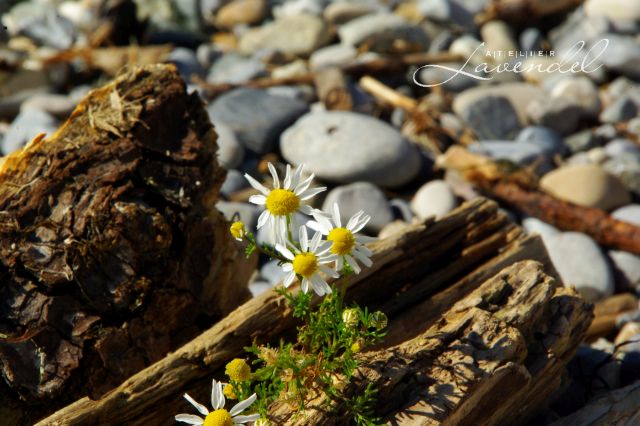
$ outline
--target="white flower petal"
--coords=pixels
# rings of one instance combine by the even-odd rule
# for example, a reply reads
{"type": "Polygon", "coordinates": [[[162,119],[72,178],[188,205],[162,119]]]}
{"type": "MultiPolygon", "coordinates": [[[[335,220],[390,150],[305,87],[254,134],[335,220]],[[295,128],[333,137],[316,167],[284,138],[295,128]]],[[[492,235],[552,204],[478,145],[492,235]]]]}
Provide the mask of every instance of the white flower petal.
{"type": "Polygon", "coordinates": [[[330,220],[325,213],[319,210],[313,209],[312,215],[316,221],[321,227],[321,230],[324,235],[326,235],[334,228],[330,220]]]}
{"type": "Polygon", "coordinates": [[[310,283],[308,279],[307,278],[303,278],[301,285],[301,288],[304,293],[308,293],[309,287],[309,283],[310,283]]]}
{"type": "Polygon", "coordinates": [[[304,180],[295,186],[294,191],[295,195],[299,195],[308,189],[314,177],[314,175],[312,174],[309,176],[304,180]]]}
{"type": "Polygon", "coordinates": [[[201,414],[205,415],[209,414],[209,410],[202,404],[201,404],[194,400],[191,396],[186,393],[183,395],[185,399],[195,407],[201,414]]]}
{"type": "Polygon", "coordinates": [[[306,226],[314,231],[323,233],[323,230],[321,226],[318,222],[310,220],[306,222],[306,226]]]}
{"type": "Polygon", "coordinates": [[[222,388],[222,384],[213,379],[212,381],[211,402],[212,406],[214,410],[224,407],[225,401],[222,388]]]}
{"type": "Polygon", "coordinates": [[[288,272],[289,272],[293,270],[293,265],[290,263],[285,263],[281,266],[283,271],[288,272]]]}
{"type": "Polygon", "coordinates": [[[309,189],[300,194],[299,197],[302,201],[305,201],[324,191],[326,191],[327,187],[317,187],[315,188],[309,189]]]}
{"type": "Polygon", "coordinates": [[[337,227],[342,227],[341,222],[339,207],[337,203],[334,203],[333,208],[333,219],[336,226],[337,227]]]}
{"type": "Polygon", "coordinates": [[[271,174],[273,181],[274,188],[280,188],[280,183],[278,175],[276,170],[274,166],[271,162],[268,162],[268,168],[271,174]]]}
{"type": "Polygon", "coordinates": [[[251,176],[249,174],[245,174],[244,176],[249,182],[252,187],[261,192],[265,196],[269,195],[269,190],[263,185],[251,176]]]}
{"type": "Polygon", "coordinates": [[[363,245],[360,244],[356,246],[357,247],[353,250],[360,252],[365,255],[365,256],[370,257],[373,255],[372,251],[363,245]]]}
{"type": "Polygon", "coordinates": [[[235,416],[239,414],[252,404],[257,399],[257,395],[255,393],[245,400],[240,402],[233,406],[229,412],[231,416],[235,416]]]}
{"type": "Polygon", "coordinates": [[[328,250],[329,251],[332,245],[332,242],[330,241],[323,241],[316,250],[316,255],[320,256],[325,254],[328,250]]]}
{"type": "Polygon", "coordinates": [[[313,286],[315,292],[320,296],[331,293],[331,289],[324,279],[317,274],[313,274],[310,279],[313,286]]]}
{"type": "Polygon", "coordinates": [[[187,423],[193,425],[203,425],[204,421],[204,419],[203,419],[198,416],[191,414],[179,414],[175,416],[175,420],[181,422],[187,423]]]}
{"type": "Polygon", "coordinates": [[[322,236],[322,232],[315,232],[314,236],[313,237],[309,246],[311,251],[315,253],[318,249],[322,236]]]}
{"type": "Polygon", "coordinates": [[[286,166],[286,170],[283,188],[286,189],[290,189],[291,187],[291,181],[292,177],[291,172],[291,168],[290,164],[287,164],[286,166]]]}
{"type": "Polygon", "coordinates": [[[257,228],[258,229],[259,229],[264,226],[267,222],[270,216],[271,216],[268,210],[264,210],[260,215],[258,219],[257,228]]]}
{"type": "Polygon", "coordinates": [[[366,256],[360,252],[356,250],[355,249],[352,253],[361,263],[368,267],[370,267],[372,265],[372,261],[366,256]]]}
{"type": "Polygon", "coordinates": [[[291,180],[291,185],[288,189],[293,189],[295,194],[295,188],[297,187],[304,168],[304,164],[300,164],[296,169],[293,174],[293,176],[291,180]]]}
{"type": "Polygon", "coordinates": [[[356,241],[359,243],[364,244],[376,241],[379,240],[376,238],[363,235],[357,235],[356,237],[356,241]]]}
{"type": "Polygon", "coordinates": [[[358,274],[361,272],[361,268],[360,267],[354,259],[350,255],[346,255],[345,258],[345,260],[350,266],[354,271],[357,275],[358,274]]]}
{"type": "Polygon", "coordinates": [[[298,209],[298,210],[304,214],[309,215],[311,215],[313,211],[313,207],[312,209],[309,205],[303,204],[301,204],[298,209]]]}
{"type": "Polygon", "coordinates": [[[352,231],[355,226],[358,222],[360,218],[360,216],[364,214],[364,212],[365,211],[361,210],[351,217],[346,226],[348,230],[352,231]]]}
{"type": "Polygon", "coordinates": [[[292,261],[295,257],[293,253],[287,248],[283,245],[279,243],[275,245],[276,250],[280,252],[284,257],[292,261]]]}
{"type": "Polygon", "coordinates": [[[319,269],[324,273],[329,276],[333,278],[339,278],[340,275],[334,270],[323,265],[319,265],[319,269]]]}
{"type": "Polygon", "coordinates": [[[239,416],[233,417],[233,421],[235,425],[237,425],[244,424],[248,422],[252,422],[257,420],[260,418],[260,414],[251,414],[253,415],[249,415],[239,416]]]}
{"type": "Polygon", "coordinates": [[[336,270],[340,272],[341,272],[344,266],[344,261],[342,256],[338,256],[336,260],[336,270]]]}
{"type": "Polygon", "coordinates": [[[308,235],[306,226],[302,225],[299,229],[299,240],[302,251],[305,252],[309,250],[309,246],[308,235]]]}
{"type": "Polygon", "coordinates": [[[266,202],[266,197],[263,195],[253,195],[249,197],[249,202],[250,202],[257,205],[264,205],[266,202]]]}
{"type": "Polygon", "coordinates": [[[361,231],[371,219],[371,216],[367,215],[363,216],[350,232],[355,233],[356,233],[361,231]]]}
{"type": "Polygon", "coordinates": [[[288,288],[296,277],[296,275],[294,271],[290,271],[285,277],[283,281],[283,283],[284,287],[288,288]]]}

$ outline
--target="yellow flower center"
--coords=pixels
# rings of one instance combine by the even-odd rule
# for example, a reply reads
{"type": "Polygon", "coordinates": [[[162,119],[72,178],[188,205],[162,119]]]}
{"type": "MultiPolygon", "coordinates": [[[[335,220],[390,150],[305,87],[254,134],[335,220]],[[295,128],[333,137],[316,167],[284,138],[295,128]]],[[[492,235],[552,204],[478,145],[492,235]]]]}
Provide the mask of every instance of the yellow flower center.
{"type": "Polygon", "coordinates": [[[241,239],[244,237],[245,233],[245,228],[244,223],[240,221],[237,221],[232,224],[230,228],[230,232],[234,238],[241,239]]]}
{"type": "Polygon", "coordinates": [[[304,252],[296,255],[293,260],[292,265],[294,272],[299,275],[303,277],[308,278],[314,274],[318,269],[318,264],[316,254],[308,252],[304,252]]]}
{"type": "Polygon", "coordinates": [[[218,409],[208,414],[205,419],[203,426],[233,426],[233,421],[232,417],[228,411],[224,409],[218,409]]]}
{"type": "Polygon", "coordinates": [[[332,246],[330,250],[333,254],[342,256],[350,254],[355,245],[356,240],[352,232],[345,228],[339,227],[341,228],[335,228],[328,233],[327,240],[332,241],[332,246]]]}
{"type": "Polygon", "coordinates": [[[266,199],[266,208],[272,215],[281,216],[288,215],[293,213],[300,207],[300,200],[292,191],[284,189],[272,189],[266,199]]]}
{"type": "Polygon", "coordinates": [[[228,384],[224,387],[223,392],[224,396],[228,398],[233,400],[237,399],[237,395],[232,385],[230,384],[228,384]]]}
{"type": "Polygon", "coordinates": [[[242,359],[236,358],[230,362],[226,365],[225,372],[231,380],[239,382],[248,380],[250,378],[251,372],[250,366],[242,359]]]}

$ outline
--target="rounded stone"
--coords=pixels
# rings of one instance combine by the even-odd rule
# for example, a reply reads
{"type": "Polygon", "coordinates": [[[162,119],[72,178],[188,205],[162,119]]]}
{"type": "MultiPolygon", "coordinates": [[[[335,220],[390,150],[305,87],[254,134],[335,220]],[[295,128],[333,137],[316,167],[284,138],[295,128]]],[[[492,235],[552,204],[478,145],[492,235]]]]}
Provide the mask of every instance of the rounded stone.
{"type": "Polygon", "coordinates": [[[592,238],[585,234],[574,232],[566,232],[544,239],[551,260],[566,286],[575,286],[584,298],[589,301],[595,301],[613,294],[614,290],[614,280],[612,272],[606,259],[600,248],[592,238]]]}
{"type": "Polygon", "coordinates": [[[420,171],[421,161],[417,149],[404,139],[398,131],[389,125],[375,118],[357,113],[341,111],[327,111],[306,114],[282,134],[280,145],[284,158],[295,165],[303,163],[319,178],[332,182],[343,183],[366,181],[385,187],[396,187],[404,185],[414,179],[420,171]]]}
{"type": "Polygon", "coordinates": [[[423,219],[434,216],[438,219],[447,214],[458,205],[458,200],[450,187],[444,180],[433,180],[423,185],[415,194],[411,202],[411,207],[418,217],[423,219]]]}
{"type": "Polygon", "coordinates": [[[231,128],[222,123],[215,124],[215,130],[218,136],[217,140],[218,150],[218,161],[225,169],[231,169],[239,167],[243,160],[245,151],[243,146],[237,139],[231,128]]]}
{"type": "Polygon", "coordinates": [[[329,41],[331,36],[325,23],[321,18],[309,15],[296,15],[283,17],[246,33],[240,40],[239,45],[240,52],[249,53],[264,49],[275,50],[294,55],[307,56],[320,47],[324,45],[329,41]]]}
{"type": "Polygon", "coordinates": [[[630,204],[619,208],[612,212],[611,216],[618,220],[630,223],[635,225],[640,226],[640,204],[630,204]]]}
{"type": "Polygon", "coordinates": [[[336,187],[328,193],[321,209],[328,213],[333,212],[333,207],[334,203],[338,203],[340,211],[342,224],[345,225],[351,217],[362,209],[366,214],[372,217],[364,229],[376,235],[385,225],[393,221],[393,212],[384,194],[379,188],[372,184],[367,182],[357,182],[352,184],[343,186],[336,187]]]}
{"type": "Polygon", "coordinates": [[[608,173],[601,166],[594,164],[577,164],[559,168],[545,175],[540,182],[541,188],[548,193],[560,199],[583,206],[609,210],[629,203],[630,199],[629,191],[619,179],[608,173]]]}
{"type": "Polygon", "coordinates": [[[267,8],[265,0],[235,0],[221,7],[216,14],[216,24],[223,28],[231,28],[239,24],[245,24],[250,25],[258,23],[264,19],[267,8]]]}

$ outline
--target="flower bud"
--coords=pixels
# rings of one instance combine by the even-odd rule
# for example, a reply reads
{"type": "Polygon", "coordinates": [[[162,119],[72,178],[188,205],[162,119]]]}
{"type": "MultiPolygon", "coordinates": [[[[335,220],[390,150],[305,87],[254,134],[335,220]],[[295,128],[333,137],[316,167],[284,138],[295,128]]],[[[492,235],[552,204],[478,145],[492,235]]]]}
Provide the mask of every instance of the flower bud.
{"type": "Polygon", "coordinates": [[[241,221],[235,221],[230,227],[230,232],[233,237],[238,241],[242,241],[242,240],[246,234],[245,224],[241,221]]]}
{"type": "Polygon", "coordinates": [[[227,363],[225,370],[226,375],[232,380],[238,382],[249,380],[251,375],[251,369],[249,365],[242,359],[237,358],[227,363]]]}
{"type": "Polygon", "coordinates": [[[342,319],[345,325],[350,328],[356,327],[359,321],[359,313],[357,309],[347,309],[345,310],[344,310],[342,315],[342,319]]]}
{"type": "Polygon", "coordinates": [[[386,315],[382,312],[381,311],[377,311],[373,313],[372,313],[370,317],[371,323],[372,326],[379,330],[386,328],[388,323],[388,319],[386,315]]]}

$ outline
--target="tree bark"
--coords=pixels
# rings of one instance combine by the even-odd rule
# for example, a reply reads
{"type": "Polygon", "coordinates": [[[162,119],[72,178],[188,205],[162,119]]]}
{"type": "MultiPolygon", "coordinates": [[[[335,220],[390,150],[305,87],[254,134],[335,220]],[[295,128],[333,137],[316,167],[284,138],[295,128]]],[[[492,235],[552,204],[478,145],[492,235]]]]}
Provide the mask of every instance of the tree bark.
{"type": "Polygon", "coordinates": [[[23,149],[3,159],[0,168],[0,306],[0,369],[5,380],[0,383],[0,414],[12,424],[32,424],[37,418],[87,394],[97,398],[199,334],[249,297],[246,283],[251,270],[231,240],[225,220],[213,207],[226,172],[216,163],[216,136],[198,95],[189,95],[174,66],[156,66],[137,68],[89,94],[60,129],[49,137],[39,136],[23,149]]]}
{"type": "MultiPolygon", "coordinates": [[[[479,199],[462,206],[438,221],[429,219],[422,223],[408,226],[403,232],[372,244],[374,265],[359,275],[336,282],[336,286],[346,288],[346,298],[373,309],[382,309],[390,318],[389,336],[378,349],[381,358],[375,360],[371,354],[364,354],[365,366],[380,361],[381,365],[400,347],[416,356],[416,366],[431,353],[435,357],[436,338],[428,332],[436,325],[452,335],[441,351],[455,353],[453,342],[461,339],[473,324],[506,333],[503,341],[491,339],[478,331],[478,342],[485,338],[493,351],[476,351],[474,361],[493,365],[486,372],[478,371],[476,386],[495,386],[502,374],[515,368],[519,381],[527,385],[527,394],[534,402],[525,410],[506,395],[512,418],[524,418],[544,403],[559,379],[559,373],[589,324],[590,310],[568,289],[557,289],[551,276],[557,276],[538,237],[527,237],[489,200],[479,199]],[[480,296],[466,296],[506,266],[523,259],[538,259],[544,266],[521,265],[512,269],[513,283],[489,291],[491,304],[482,305],[480,296]],[[496,347],[511,341],[518,345],[515,351],[504,347],[502,351],[516,355],[495,359],[491,357],[501,352],[496,347]],[[539,272],[516,278],[515,271],[524,266],[539,272]],[[553,331],[536,340],[537,333],[549,324],[555,324],[553,331]],[[441,319],[461,299],[450,319],[441,319]],[[540,350],[542,343],[553,349],[548,353],[540,350]],[[539,277],[529,284],[523,277],[539,277]],[[517,304],[525,301],[527,305],[519,309],[517,304]],[[521,356],[528,351],[532,358],[521,356]],[[547,386],[544,393],[538,389],[547,386]],[[524,362],[525,358],[536,362],[524,362]]],[[[294,329],[296,322],[283,298],[272,290],[249,301],[185,346],[132,377],[108,394],[97,400],[81,399],[41,421],[39,425],[125,424],[132,425],[173,425],[173,415],[190,410],[181,397],[186,390],[197,399],[207,401],[212,377],[223,378],[222,370],[228,361],[243,354],[243,348],[253,342],[276,342],[294,329]]],[[[485,392],[472,403],[493,408],[495,395],[485,392]]],[[[384,405],[385,395],[379,408],[387,417],[409,406],[384,405]]],[[[456,416],[468,408],[471,400],[460,396],[456,416]]],[[[425,378],[436,371],[426,369],[427,362],[424,369],[406,369],[407,378],[419,370],[425,378]]],[[[396,382],[389,391],[395,401],[403,395],[396,382]]],[[[407,389],[416,391],[425,387],[416,381],[405,383],[407,389]]],[[[442,381],[445,388],[444,376],[423,380],[442,381]]],[[[504,281],[496,279],[490,282],[499,284],[504,281]]]]}

